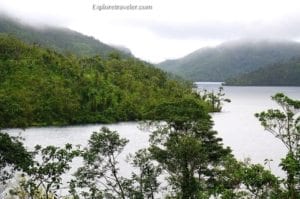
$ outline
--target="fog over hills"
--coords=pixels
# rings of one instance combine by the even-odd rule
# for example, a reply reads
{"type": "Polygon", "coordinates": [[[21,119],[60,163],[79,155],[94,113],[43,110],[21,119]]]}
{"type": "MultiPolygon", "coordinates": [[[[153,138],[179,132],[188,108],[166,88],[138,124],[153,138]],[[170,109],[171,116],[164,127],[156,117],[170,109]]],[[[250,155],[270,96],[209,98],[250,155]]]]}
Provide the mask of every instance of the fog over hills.
{"type": "Polygon", "coordinates": [[[12,18],[2,14],[0,17],[0,33],[10,34],[28,43],[32,43],[40,45],[44,47],[50,48],[57,51],[61,53],[70,53],[75,54],[81,56],[87,56],[100,55],[106,57],[110,53],[116,51],[125,56],[132,56],[132,55],[129,49],[111,46],[101,42],[93,37],[84,35],[80,33],[66,28],[49,26],[40,24],[33,24],[21,23],[19,19],[12,18]]]}
{"type": "MultiPolygon", "coordinates": [[[[188,80],[195,81],[227,81],[233,84],[253,84],[258,85],[261,80],[254,81],[258,77],[263,78],[262,73],[268,71],[264,67],[269,68],[271,64],[275,71],[279,71],[274,68],[279,65],[283,71],[282,63],[293,63],[290,59],[300,57],[300,43],[294,41],[274,39],[251,39],[243,39],[225,42],[215,47],[209,47],[201,48],[189,54],[182,58],[171,60],[167,60],[157,65],[160,68],[166,71],[188,80]],[[254,78],[253,81],[249,79],[254,78]]],[[[26,42],[55,50],[58,52],[66,54],[70,53],[79,56],[88,56],[99,55],[106,58],[112,52],[117,52],[125,57],[133,56],[129,48],[118,45],[108,45],[92,37],[84,35],[78,32],[65,28],[49,26],[39,24],[31,25],[25,24],[16,19],[8,17],[4,15],[0,15],[0,33],[10,34],[26,42]]],[[[288,85],[292,84],[291,82],[281,83],[272,81],[271,85],[288,85]]],[[[293,73],[292,68],[289,68],[287,73],[293,73]]],[[[275,74],[273,78],[278,79],[275,74]]],[[[268,84],[267,80],[264,84],[268,84]]]]}
{"type": "Polygon", "coordinates": [[[194,81],[226,81],[227,79],[236,77],[236,76],[254,71],[261,67],[268,65],[286,61],[294,57],[300,56],[300,43],[292,41],[284,40],[250,39],[242,39],[244,40],[239,40],[227,42],[212,48],[202,48],[182,58],[173,60],[169,60],[159,63],[158,67],[169,72],[179,75],[186,79],[194,81]]]}

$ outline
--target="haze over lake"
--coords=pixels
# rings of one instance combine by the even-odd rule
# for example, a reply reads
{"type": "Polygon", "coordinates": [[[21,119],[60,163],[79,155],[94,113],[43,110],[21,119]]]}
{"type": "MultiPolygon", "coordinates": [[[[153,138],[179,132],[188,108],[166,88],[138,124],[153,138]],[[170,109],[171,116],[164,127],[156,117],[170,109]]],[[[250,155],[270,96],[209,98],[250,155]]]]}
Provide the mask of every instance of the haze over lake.
{"type": "MultiPolygon", "coordinates": [[[[220,137],[222,137],[225,145],[231,147],[234,154],[240,160],[250,157],[253,163],[264,163],[264,159],[272,159],[271,163],[266,168],[270,167],[274,173],[283,177],[285,175],[278,166],[280,159],[286,154],[286,149],[282,143],[271,134],[263,129],[260,125],[258,121],[254,116],[255,113],[260,112],[269,108],[276,107],[275,103],[271,101],[271,96],[278,92],[282,92],[288,96],[295,99],[300,99],[300,87],[224,87],[227,98],[230,98],[233,102],[224,104],[223,112],[212,114],[215,124],[214,128],[218,131],[220,137]]],[[[39,144],[44,146],[49,145],[53,145],[62,146],[66,143],[73,143],[71,144],[86,146],[91,133],[100,129],[103,125],[83,125],[81,126],[55,127],[33,128],[29,128],[24,131],[19,129],[10,129],[6,131],[13,135],[20,135],[25,139],[24,143],[29,149],[33,149],[35,145],[39,144]]],[[[130,175],[129,165],[125,163],[125,159],[128,154],[133,152],[148,145],[148,133],[138,128],[139,124],[135,122],[130,123],[123,123],[108,125],[104,125],[111,129],[116,130],[120,133],[121,137],[125,137],[130,140],[121,157],[121,172],[125,175],[130,175]]],[[[217,89],[220,84],[206,84],[198,84],[199,88],[213,89],[217,89]]]]}

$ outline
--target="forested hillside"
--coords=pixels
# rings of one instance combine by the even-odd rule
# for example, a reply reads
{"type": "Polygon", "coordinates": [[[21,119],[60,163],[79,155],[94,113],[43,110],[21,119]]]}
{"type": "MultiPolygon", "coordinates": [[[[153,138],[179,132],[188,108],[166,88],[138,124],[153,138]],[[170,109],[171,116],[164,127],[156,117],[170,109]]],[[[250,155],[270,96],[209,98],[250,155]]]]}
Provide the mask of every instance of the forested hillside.
{"type": "Polygon", "coordinates": [[[278,63],[263,67],[255,71],[245,74],[238,76],[238,77],[226,80],[226,84],[229,85],[239,85],[244,86],[242,85],[257,86],[300,86],[300,58],[295,58],[286,62],[278,63]]]}
{"type": "Polygon", "coordinates": [[[72,30],[66,28],[62,28],[46,26],[42,26],[36,27],[21,23],[19,21],[0,14],[0,33],[5,33],[10,34],[28,43],[41,45],[43,47],[50,48],[58,52],[66,54],[70,53],[81,56],[89,56],[100,55],[103,57],[107,56],[113,51],[117,51],[123,56],[131,56],[130,51],[110,46],[99,41],[92,37],[87,36],[72,30]]]}
{"type": "Polygon", "coordinates": [[[196,81],[225,81],[230,78],[233,78],[242,74],[254,71],[261,67],[268,65],[286,61],[292,58],[300,55],[300,44],[296,42],[286,41],[258,40],[256,41],[246,40],[228,42],[213,48],[203,48],[192,53],[180,59],[174,60],[170,60],[160,63],[158,67],[166,71],[174,73],[186,79],[196,81]]]}
{"type": "Polygon", "coordinates": [[[77,58],[73,55],[68,56],[60,54],[52,50],[42,48],[37,45],[29,45],[11,36],[1,34],[0,40],[0,127],[16,127],[40,125],[55,125],[89,123],[100,123],[137,120],[142,119],[147,119],[147,112],[158,104],[175,99],[186,98],[191,98],[196,99],[189,86],[169,78],[167,74],[149,64],[134,58],[122,58],[119,54],[115,53],[110,54],[107,58],[96,56],[88,58],[77,58]]]}

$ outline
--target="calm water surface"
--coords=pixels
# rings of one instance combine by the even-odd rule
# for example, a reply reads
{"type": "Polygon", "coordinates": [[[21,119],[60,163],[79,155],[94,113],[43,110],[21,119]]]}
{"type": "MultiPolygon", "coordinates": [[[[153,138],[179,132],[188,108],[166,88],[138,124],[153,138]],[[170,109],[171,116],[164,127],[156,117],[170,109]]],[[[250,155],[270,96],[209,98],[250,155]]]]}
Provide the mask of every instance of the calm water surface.
{"type": "Polygon", "coordinates": [[[224,87],[226,95],[233,102],[224,104],[224,107],[222,113],[213,114],[213,117],[215,124],[214,128],[219,132],[220,137],[222,137],[225,145],[230,146],[238,159],[242,160],[246,158],[251,158],[252,162],[263,164],[265,159],[272,159],[273,161],[268,165],[274,173],[283,177],[285,175],[278,166],[281,158],[284,157],[287,151],[284,145],[270,133],[263,129],[254,114],[270,108],[277,108],[277,105],[271,100],[271,96],[278,92],[282,92],[292,98],[300,100],[300,87],[224,87]]]}
{"type": "MultiPolygon", "coordinates": [[[[19,136],[25,139],[23,142],[28,149],[33,150],[35,145],[43,145],[41,146],[53,145],[63,147],[66,143],[70,143],[76,145],[87,146],[88,140],[93,132],[98,131],[104,126],[108,127],[111,130],[118,131],[121,137],[126,138],[130,141],[124,149],[123,153],[119,156],[120,168],[119,166],[121,175],[129,177],[131,175],[132,169],[130,165],[126,160],[128,155],[132,152],[132,154],[140,148],[144,148],[148,146],[148,133],[138,128],[139,124],[137,123],[117,123],[119,124],[105,125],[85,125],[79,126],[57,127],[31,128],[26,129],[25,131],[20,129],[10,129],[5,131],[14,136],[19,136]]],[[[62,189],[57,193],[61,196],[65,196],[68,195],[67,183],[73,178],[72,175],[76,171],[78,167],[82,165],[82,159],[78,158],[74,158],[72,165],[72,168],[67,174],[63,176],[63,184],[67,189],[62,189]]]]}

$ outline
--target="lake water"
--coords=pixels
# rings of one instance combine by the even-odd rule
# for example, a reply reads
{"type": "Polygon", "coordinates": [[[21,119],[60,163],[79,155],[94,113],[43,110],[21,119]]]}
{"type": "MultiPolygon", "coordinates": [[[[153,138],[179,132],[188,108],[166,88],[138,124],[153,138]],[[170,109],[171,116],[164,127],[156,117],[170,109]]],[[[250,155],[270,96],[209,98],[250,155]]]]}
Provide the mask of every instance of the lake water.
{"type": "MultiPolygon", "coordinates": [[[[75,145],[87,146],[88,140],[93,132],[99,131],[101,127],[105,126],[112,130],[119,132],[120,136],[126,138],[130,141],[124,149],[123,153],[119,156],[120,168],[120,173],[124,176],[131,176],[132,168],[126,160],[129,153],[133,153],[139,149],[144,148],[148,146],[148,132],[143,131],[139,128],[139,124],[135,122],[128,122],[126,123],[122,123],[107,125],[85,125],[79,126],[57,127],[31,128],[26,129],[25,131],[20,129],[15,129],[3,130],[14,136],[19,136],[25,139],[23,142],[28,149],[33,150],[35,145],[40,145],[44,146],[51,145],[62,147],[67,143],[75,145]]],[[[78,158],[74,158],[72,165],[72,169],[67,174],[63,176],[63,184],[67,186],[67,182],[72,178],[72,174],[76,171],[78,167],[82,165],[82,160],[78,158]]],[[[68,189],[62,189],[57,193],[61,196],[68,195],[68,189]]],[[[0,199],[1,199],[1,188],[0,190],[0,199]]]]}
{"type": "Polygon", "coordinates": [[[83,125],[79,126],[57,127],[30,128],[29,128],[24,131],[20,129],[11,129],[7,130],[10,135],[19,136],[25,139],[23,142],[30,150],[33,150],[35,145],[40,145],[44,146],[51,145],[62,147],[67,143],[70,143],[74,145],[80,145],[84,147],[87,146],[89,138],[93,132],[98,132],[103,126],[107,127],[111,130],[118,132],[122,138],[125,138],[129,140],[129,142],[120,156],[121,168],[122,174],[126,175],[130,175],[130,166],[125,160],[128,154],[133,153],[139,149],[144,148],[148,146],[148,137],[149,133],[141,129],[139,124],[135,122],[129,122],[125,123],[121,123],[108,125],[83,125]]]}
{"type": "Polygon", "coordinates": [[[284,157],[287,151],[284,145],[270,133],[266,131],[261,126],[257,118],[254,117],[254,114],[270,108],[278,108],[275,102],[271,101],[271,96],[278,92],[282,92],[291,98],[300,100],[300,87],[224,87],[226,95],[233,102],[224,104],[223,112],[219,113],[213,114],[213,119],[215,123],[214,129],[218,131],[220,136],[226,146],[230,146],[233,152],[238,159],[242,160],[249,157],[255,163],[259,163],[263,164],[265,159],[271,159],[273,160],[268,167],[270,166],[272,171],[283,178],[285,175],[278,166],[280,162],[280,159],[284,157]]]}
{"type": "MultiPolygon", "coordinates": [[[[260,112],[272,107],[276,107],[276,104],[272,102],[270,96],[278,92],[282,92],[294,99],[300,99],[300,87],[224,87],[226,95],[233,102],[224,104],[223,112],[212,115],[215,123],[214,129],[219,132],[219,136],[223,138],[224,145],[230,146],[237,158],[241,160],[245,158],[251,158],[252,162],[257,163],[263,163],[266,158],[274,160],[269,165],[274,173],[283,177],[284,173],[278,167],[280,160],[285,155],[286,150],[283,144],[272,135],[264,130],[254,116],[255,112],[260,112]]],[[[33,149],[34,146],[38,144],[45,146],[50,145],[62,146],[67,143],[78,145],[86,146],[91,133],[99,130],[103,125],[85,125],[83,126],[55,127],[39,128],[29,128],[24,131],[19,129],[10,129],[6,131],[13,135],[19,135],[25,139],[24,143],[29,149],[33,149]]],[[[123,123],[108,125],[104,125],[111,129],[119,132],[121,137],[125,137],[130,140],[123,153],[120,157],[121,161],[121,173],[125,175],[130,175],[130,166],[124,160],[127,154],[135,151],[141,148],[147,147],[148,139],[148,133],[143,131],[138,128],[138,123],[123,123]]],[[[198,84],[198,86],[209,90],[218,88],[219,84],[206,84],[198,84]]],[[[75,162],[75,164],[80,164],[80,161],[75,162]]]]}

